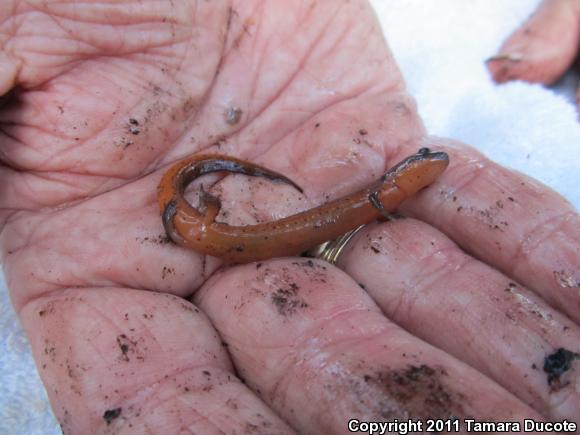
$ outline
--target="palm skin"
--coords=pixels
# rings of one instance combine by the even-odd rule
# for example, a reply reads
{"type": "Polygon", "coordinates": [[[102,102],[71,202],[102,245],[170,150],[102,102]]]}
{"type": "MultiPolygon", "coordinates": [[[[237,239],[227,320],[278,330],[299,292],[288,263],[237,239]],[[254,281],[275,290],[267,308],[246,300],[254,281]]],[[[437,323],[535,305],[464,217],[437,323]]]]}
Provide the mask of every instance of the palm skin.
{"type": "Polygon", "coordinates": [[[538,368],[555,348],[578,350],[579,327],[558,310],[579,321],[577,282],[580,236],[577,214],[562,198],[534,181],[497,166],[462,144],[427,137],[369,6],[363,1],[95,3],[11,1],[2,13],[0,90],[9,91],[0,113],[4,226],[1,241],[6,278],[16,307],[30,338],[38,367],[64,433],[98,433],[114,429],[120,433],[177,432],[347,433],[347,419],[442,418],[475,416],[482,419],[570,418],[580,403],[578,368],[570,369],[558,390],[538,368]],[[166,243],[156,202],[156,184],[170,163],[199,150],[235,155],[283,173],[305,188],[305,196],[288,187],[229,175],[212,187],[225,207],[219,219],[238,225],[274,219],[340,196],[374,181],[387,167],[425,145],[448,151],[453,163],[438,183],[403,206],[404,213],[415,218],[370,226],[354,240],[339,265],[347,274],[323,262],[292,258],[232,267],[166,243]]]}

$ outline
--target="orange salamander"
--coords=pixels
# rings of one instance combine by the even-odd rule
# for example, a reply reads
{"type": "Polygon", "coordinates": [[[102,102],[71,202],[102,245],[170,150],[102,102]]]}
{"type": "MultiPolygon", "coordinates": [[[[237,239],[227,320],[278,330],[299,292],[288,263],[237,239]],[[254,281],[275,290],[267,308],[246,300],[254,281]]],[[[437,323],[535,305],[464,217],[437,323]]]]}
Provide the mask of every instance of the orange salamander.
{"type": "Polygon", "coordinates": [[[222,171],[260,177],[289,184],[301,192],[301,188],[283,175],[255,164],[224,155],[195,155],[177,162],[164,174],[158,188],[158,198],[165,230],[172,241],[201,253],[221,258],[232,262],[243,263],[276,257],[298,255],[312,247],[337,237],[359,226],[370,222],[395,210],[403,201],[434,182],[448,166],[449,158],[445,152],[433,152],[427,148],[421,148],[417,153],[408,157],[389,170],[378,180],[365,189],[311,209],[274,221],[245,226],[232,226],[215,220],[221,206],[220,199],[202,190],[201,197],[202,213],[187,202],[184,196],[185,187],[195,179],[207,173],[222,171]]]}

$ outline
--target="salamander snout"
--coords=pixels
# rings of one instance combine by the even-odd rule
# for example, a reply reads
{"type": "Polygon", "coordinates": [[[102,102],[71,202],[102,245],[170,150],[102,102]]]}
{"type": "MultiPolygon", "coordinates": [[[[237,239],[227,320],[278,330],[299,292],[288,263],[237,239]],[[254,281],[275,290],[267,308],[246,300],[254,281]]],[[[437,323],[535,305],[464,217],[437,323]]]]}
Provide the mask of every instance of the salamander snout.
{"type": "Polygon", "coordinates": [[[446,152],[432,152],[430,148],[424,147],[418,150],[415,156],[422,159],[435,160],[449,161],[449,158],[446,152]]]}

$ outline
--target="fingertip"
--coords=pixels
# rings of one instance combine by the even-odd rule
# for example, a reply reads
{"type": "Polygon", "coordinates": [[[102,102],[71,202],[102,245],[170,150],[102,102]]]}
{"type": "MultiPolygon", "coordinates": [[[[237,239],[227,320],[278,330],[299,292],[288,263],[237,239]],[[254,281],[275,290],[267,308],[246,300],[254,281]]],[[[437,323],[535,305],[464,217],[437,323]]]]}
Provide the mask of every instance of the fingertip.
{"type": "Polygon", "coordinates": [[[509,60],[502,55],[498,55],[487,59],[485,63],[493,81],[498,84],[502,84],[507,82],[514,78],[515,75],[513,71],[514,67],[516,61],[509,60]]]}

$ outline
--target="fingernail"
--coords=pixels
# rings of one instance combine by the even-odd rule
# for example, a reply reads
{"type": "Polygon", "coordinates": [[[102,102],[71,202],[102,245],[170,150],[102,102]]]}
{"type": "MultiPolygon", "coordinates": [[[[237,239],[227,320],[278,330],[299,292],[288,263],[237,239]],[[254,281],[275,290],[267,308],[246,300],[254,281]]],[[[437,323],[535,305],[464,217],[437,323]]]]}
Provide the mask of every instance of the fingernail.
{"type": "Polygon", "coordinates": [[[525,57],[520,53],[500,53],[496,55],[489,58],[485,60],[486,63],[492,61],[498,61],[505,60],[513,62],[517,62],[521,61],[525,57]]]}

